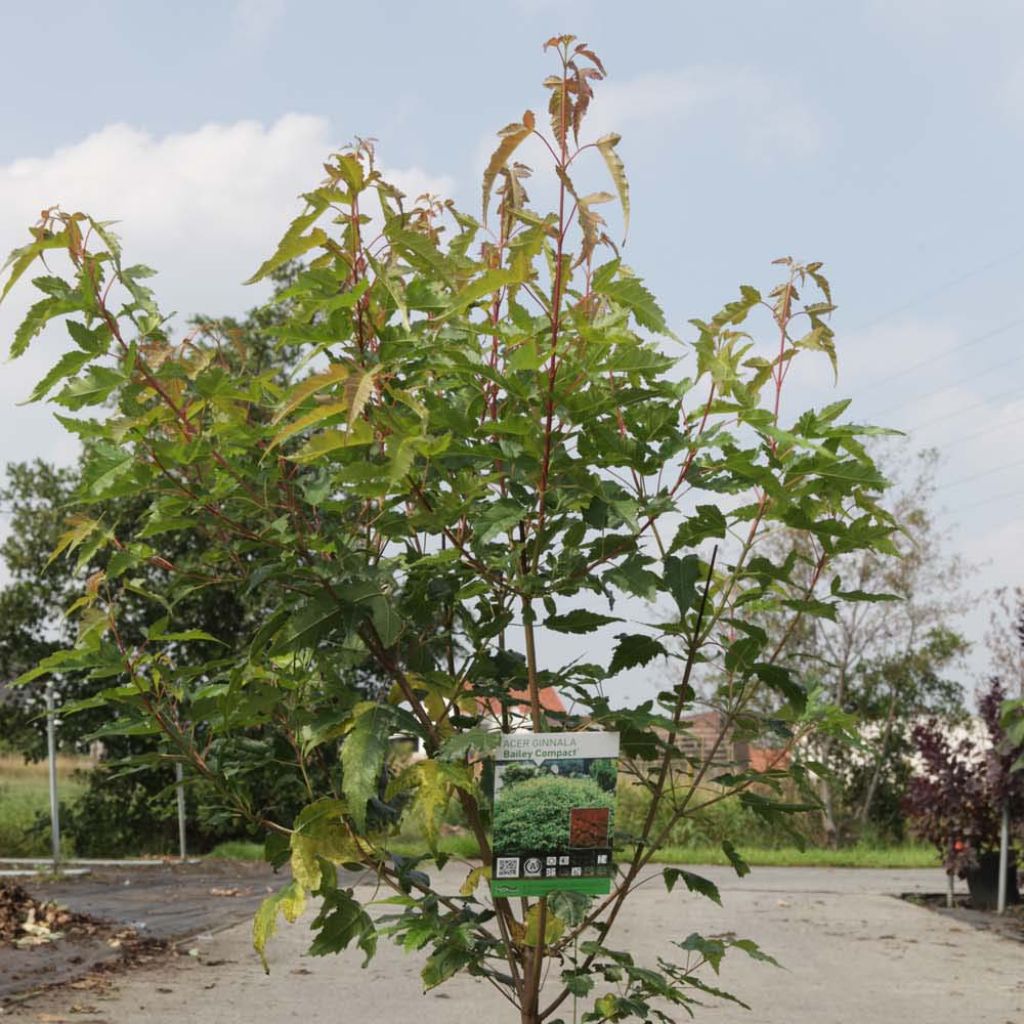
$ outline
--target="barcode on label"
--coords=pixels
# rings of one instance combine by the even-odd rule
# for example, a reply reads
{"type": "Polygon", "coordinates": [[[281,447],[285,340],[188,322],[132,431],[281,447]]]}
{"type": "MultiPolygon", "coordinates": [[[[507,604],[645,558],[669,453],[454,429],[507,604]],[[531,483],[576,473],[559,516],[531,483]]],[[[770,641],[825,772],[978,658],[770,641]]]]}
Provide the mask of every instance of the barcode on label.
{"type": "Polygon", "coordinates": [[[518,878],[520,871],[520,859],[516,857],[497,858],[496,878],[518,878]]]}

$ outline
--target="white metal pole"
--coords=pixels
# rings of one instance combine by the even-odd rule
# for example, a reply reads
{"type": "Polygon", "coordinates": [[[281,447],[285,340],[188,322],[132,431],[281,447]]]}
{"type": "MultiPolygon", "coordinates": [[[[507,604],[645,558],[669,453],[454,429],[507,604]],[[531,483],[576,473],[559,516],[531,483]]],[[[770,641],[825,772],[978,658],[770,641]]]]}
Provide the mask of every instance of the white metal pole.
{"type": "Polygon", "coordinates": [[[1005,913],[1007,898],[1009,862],[1009,800],[1003,804],[1001,826],[999,870],[997,904],[997,912],[1001,914],[1005,913]]]}
{"type": "MultiPolygon", "coordinates": [[[[947,908],[954,908],[954,874],[952,868],[947,871],[947,885],[946,904],[947,908]]],[[[953,855],[955,840],[951,838],[949,842],[949,852],[951,858],[953,855]]]]}
{"type": "Polygon", "coordinates": [[[178,818],[179,844],[180,860],[185,861],[187,857],[186,840],[186,810],[185,793],[183,781],[183,769],[180,762],[175,762],[176,789],[178,818]]]}
{"type": "Polygon", "coordinates": [[[51,842],[53,869],[54,873],[58,873],[60,869],[61,848],[57,777],[56,729],[53,686],[52,681],[47,683],[45,694],[47,717],[47,734],[51,828],[51,842]]]}

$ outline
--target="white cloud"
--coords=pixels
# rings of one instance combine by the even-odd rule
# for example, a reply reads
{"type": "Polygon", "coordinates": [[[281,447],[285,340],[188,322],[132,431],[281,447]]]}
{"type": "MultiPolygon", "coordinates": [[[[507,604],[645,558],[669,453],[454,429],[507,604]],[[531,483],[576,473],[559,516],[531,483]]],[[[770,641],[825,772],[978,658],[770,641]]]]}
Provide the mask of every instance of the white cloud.
{"type": "MultiPolygon", "coordinates": [[[[18,160],[0,167],[0,248],[6,251],[28,240],[26,229],[45,207],[59,203],[66,209],[83,209],[100,219],[118,220],[128,262],[149,264],[160,271],[153,283],[164,311],[177,310],[182,318],[194,313],[235,313],[257,303],[264,293],[241,285],[276,243],[290,219],[301,209],[296,195],[319,182],[322,162],[334,145],[327,122],[321,117],[291,114],[267,126],[254,121],[202,126],[194,131],[157,137],[126,125],[113,125],[44,157],[18,160]]],[[[55,329],[37,341],[27,357],[5,365],[0,373],[0,466],[13,459],[40,457],[68,460],[75,450],[44,408],[14,408],[63,349],[60,333],[55,329]]],[[[24,278],[0,310],[0,351],[5,354],[15,325],[33,296],[30,284],[24,278]]],[[[424,191],[448,193],[453,182],[412,168],[384,173],[412,197],[424,191]]]]}

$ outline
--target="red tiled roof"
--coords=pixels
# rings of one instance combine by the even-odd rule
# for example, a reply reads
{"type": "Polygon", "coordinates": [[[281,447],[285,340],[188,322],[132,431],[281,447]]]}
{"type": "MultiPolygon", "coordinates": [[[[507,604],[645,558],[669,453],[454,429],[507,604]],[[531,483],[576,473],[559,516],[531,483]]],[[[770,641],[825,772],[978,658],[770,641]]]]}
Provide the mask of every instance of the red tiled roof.
{"type": "MultiPolygon", "coordinates": [[[[543,709],[550,712],[561,714],[566,714],[566,708],[562,699],[554,687],[546,687],[539,690],[539,701],[543,709]]],[[[528,691],[518,690],[512,690],[509,695],[518,702],[518,709],[521,714],[529,716],[531,708],[530,699],[528,691]]],[[[496,698],[479,697],[478,701],[484,706],[488,708],[495,717],[500,717],[502,709],[501,701],[496,698]]]]}

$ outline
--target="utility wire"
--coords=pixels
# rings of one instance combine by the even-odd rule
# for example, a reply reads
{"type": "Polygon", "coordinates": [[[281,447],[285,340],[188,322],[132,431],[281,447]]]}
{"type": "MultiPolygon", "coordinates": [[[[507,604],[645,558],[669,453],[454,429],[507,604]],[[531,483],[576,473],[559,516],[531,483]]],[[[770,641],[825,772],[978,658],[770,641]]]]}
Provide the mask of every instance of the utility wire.
{"type": "Polygon", "coordinates": [[[991,396],[971,405],[963,407],[951,412],[941,414],[919,423],[912,427],[907,428],[907,432],[913,432],[937,422],[958,417],[1006,398],[1022,396],[1022,388],[1018,386],[1007,391],[991,396]]]}
{"type": "Polygon", "coordinates": [[[1019,317],[984,333],[964,340],[928,356],[906,368],[887,374],[886,381],[901,378],[920,369],[933,365],[937,360],[945,357],[957,351],[974,346],[1002,334],[1016,326],[1024,324],[1024,317],[1019,317]]]}
{"type": "Polygon", "coordinates": [[[1024,356],[1024,352],[1019,352],[1009,359],[991,366],[974,374],[960,378],[953,383],[903,399],[872,414],[867,414],[872,418],[876,418],[903,407],[909,401],[919,401],[950,390],[1018,362],[1024,356]]]}
{"type": "Polygon", "coordinates": [[[1024,498],[1024,490],[1019,490],[989,497],[960,507],[958,511],[962,512],[1004,500],[1008,501],[1017,498],[1024,498]]]}
{"type": "Polygon", "coordinates": [[[936,442],[936,447],[951,448],[963,443],[1004,428],[1009,427],[1024,421],[1024,414],[1006,422],[991,424],[989,426],[975,432],[961,436],[956,436],[948,440],[936,442]]]}
{"type": "Polygon", "coordinates": [[[929,299],[941,294],[971,278],[994,268],[1010,260],[1024,252],[1024,246],[1020,246],[1011,251],[984,264],[967,271],[927,291],[904,303],[885,312],[858,326],[856,330],[860,331],[864,330],[911,308],[929,299]]]}
{"type": "Polygon", "coordinates": [[[939,485],[935,488],[937,491],[956,486],[984,477],[1008,468],[1013,468],[1024,463],[1024,457],[1013,462],[1007,463],[1003,463],[989,469],[939,485]]]}

